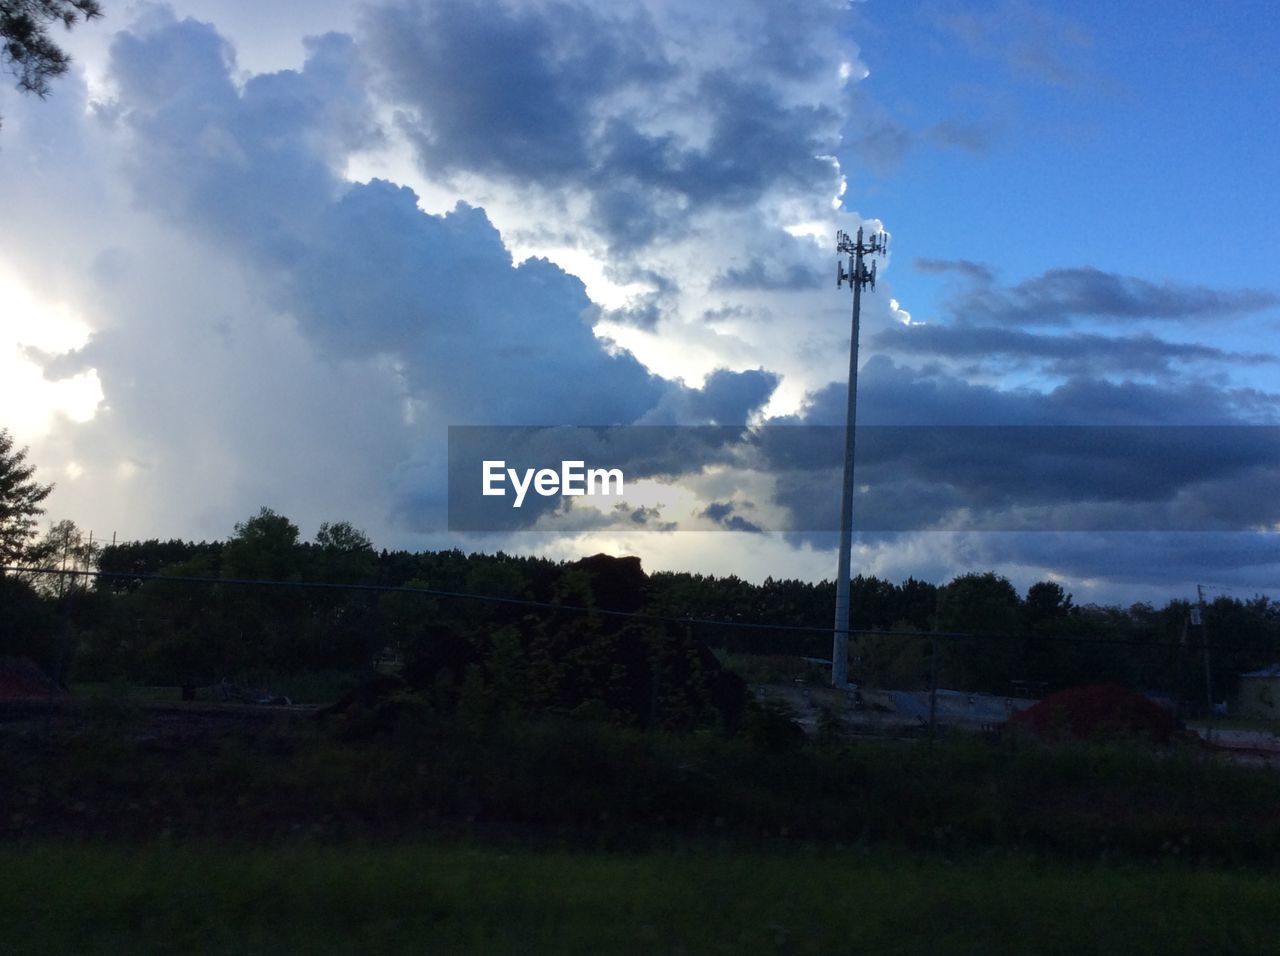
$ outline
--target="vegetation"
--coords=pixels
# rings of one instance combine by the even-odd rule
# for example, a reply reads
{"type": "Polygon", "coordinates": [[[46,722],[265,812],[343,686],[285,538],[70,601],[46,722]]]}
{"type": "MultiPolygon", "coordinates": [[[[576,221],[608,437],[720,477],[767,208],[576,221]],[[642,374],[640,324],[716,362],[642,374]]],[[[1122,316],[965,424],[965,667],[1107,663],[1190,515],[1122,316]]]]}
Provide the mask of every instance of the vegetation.
{"type": "MultiPolygon", "coordinates": [[[[38,540],[27,525],[16,562],[29,570],[0,576],[0,655],[28,656],[81,691],[58,707],[9,710],[0,747],[0,864],[10,877],[0,889],[0,937],[30,951],[326,950],[359,944],[378,949],[841,951],[850,939],[894,951],[1015,952],[1260,950],[1275,892],[1265,875],[1223,872],[1224,867],[1270,868],[1280,851],[1275,773],[1224,764],[1186,741],[1046,745],[1013,732],[1002,739],[870,740],[849,738],[831,713],[806,738],[783,703],[754,700],[743,681],[810,681],[828,649],[832,584],[643,572],[638,560],[598,556],[568,563],[496,554],[380,552],[349,522],[325,523],[310,542],[288,518],[263,508],[221,542],[146,541],[93,549],[70,521],[38,540]],[[330,704],[319,711],[209,703],[225,687],[254,687],[330,704]],[[193,703],[158,693],[144,705],[117,691],[131,683],[207,690],[193,703]],[[53,557],[75,575],[33,573],[53,557]]],[[[1188,606],[1080,607],[1052,581],[1020,594],[1002,576],[966,574],[945,585],[854,580],[855,676],[888,687],[950,686],[1004,692],[1034,683],[1045,690],[1101,680],[1187,692],[1177,647],[1188,630],[1188,606]]],[[[1280,607],[1261,599],[1216,599],[1191,637],[1239,645],[1215,653],[1219,694],[1229,692],[1232,674],[1273,660],[1280,607]]]]}
{"type": "Polygon", "coordinates": [[[5,429],[0,429],[0,566],[13,564],[25,556],[30,540],[35,535],[37,517],[45,511],[40,505],[52,490],[52,485],[38,483],[34,478],[35,466],[27,462],[28,448],[16,449],[11,434],[5,429]]]}
{"type": "Polygon", "coordinates": [[[617,727],[582,711],[577,716],[515,719],[468,697],[451,711],[417,695],[394,695],[320,719],[257,708],[191,714],[103,699],[35,722],[32,735],[6,734],[0,758],[0,833],[19,840],[69,837],[135,841],[214,838],[269,843],[300,838],[382,840],[437,834],[599,850],[648,850],[708,839],[752,846],[799,842],[894,847],[915,852],[974,853],[999,848],[1078,859],[1190,860],[1215,865],[1272,865],[1280,855],[1280,779],[1274,772],[1222,763],[1195,744],[1154,750],[1147,744],[1045,746],[1027,738],[994,743],[965,737],[937,742],[803,737],[778,711],[751,708],[737,734],[712,729],[690,734],[617,727]]]}
{"type": "MultiPolygon", "coordinates": [[[[263,508],[224,542],[151,541],[92,547],[72,522],[58,522],[39,540],[27,529],[11,537],[23,548],[18,566],[63,566],[72,571],[97,567],[108,575],[96,580],[12,573],[0,589],[1,654],[30,656],[51,671],[61,662],[60,680],[206,686],[223,681],[255,686],[294,683],[309,674],[369,674],[376,658],[404,662],[418,687],[445,669],[456,687],[477,667],[476,680],[544,683],[528,700],[570,709],[582,701],[585,685],[621,667],[635,696],[622,710],[643,723],[648,686],[635,675],[675,647],[710,646],[758,679],[769,673],[804,678],[800,657],[826,658],[834,585],[772,578],[757,585],[737,578],[666,572],[645,575],[636,564],[598,575],[588,564],[500,554],[377,552],[364,534],[345,522],[326,523],[309,543],[289,519],[263,508]]],[[[1189,605],[1077,606],[1056,582],[1037,582],[1024,598],[999,574],[962,574],[942,587],[911,579],[899,584],[859,575],[853,582],[851,675],[855,681],[881,687],[922,690],[930,685],[1016,696],[1040,695],[1073,686],[1106,682],[1180,698],[1203,708],[1206,696],[1199,650],[1206,638],[1214,644],[1212,697],[1220,702],[1234,695],[1236,675],[1276,661],[1280,605],[1261,595],[1250,600],[1220,595],[1204,608],[1203,627],[1189,625],[1189,605]],[[935,638],[925,632],[973,634],[935,638]]],[[[26,501],[44,490],[23,465],[26,501]]],[[[714,671],[719,666],[702,656],[699,666],[714,671]]]]}
{"type": "Polygon", "coordinates": [[[1182,866],[1141,867],[1067,866],[1021,855],[952,860],[852,850],[732,850],[688,847],[631,855],[585,855],[577,852],[417,843],[397,846],[256,848],[150,844],[140,848],[48,846],[0,851],[0,935],[9,953],[309,952],[729,953],[929,952],[938,954],[1123,952],[1136,954],[1267,953],[1274,948],[1274,917],[1280,890],[1268,874],[1198,872],[1182,866]]]}
{"type": "Polygon", "coordinates": [[[0,0],[0,51],[6,64],[18,78],[18,89],[43,97],[48,94],[50,80],[65,73],[70,66],[70,58],[49,36],[49,28],[56,22],[69,29],[81,19],[89,20],[102,16],[98,0],[0,0]]]}
{"type": "MultiPolygon", "coordinates": [[[[457,690],[468,680],[481,683],[518,709],[571,711],[582,704],[601,707],[623,723],[652,723],[665,694],[667,715],[681,710],[686,728],[730,718],[732,690],[717,675],[723,670],[705,646],[738,661],[774,658],[763,670],[777,673],[777,658],[826,658],[834,584],[770,578],[757,585],[738,578],[664,572],[646,576],[635,559],[592,558],[563,565],[541,558],[438,552],[377,552],[366,535],[346,521],[324,523],[310,543],[291,520],[266,508],[237,525],[226,542],[145,541],[95,548],[66,520],[34,543],[35,518],[47,493],[6,432],[0,431],[0,545],[9,564],[101,571],[91,587],[83,579],[20,574],[0,591],[0,619],[10,636],[0,651],[57,663],[59,680],[205,686],[220,682],[292,683],[308,674],[369,673],[377,658],[404,662],[415,689],[440,680],[457,690]]],[[[1219,595],[1192,627],[1188,603],[1081,608],[1055,581],[1037,582],[1022,598],[1006,578],[988,571],[961,575],[942,587],[910,578],[900,584],[860,575],[851,582],[852,679],[874,686],[917,690],[931,685],[1001,694],[1043,694],[1082,684],[1113,683],[1182,700],[1228,699],[1238,674],[1276,661],[1280,605],[1261,595],[1247,601],[1219,595]],[[1208,695],[1187,660],[1186,648],[1218,643],[1208,695]]]]}

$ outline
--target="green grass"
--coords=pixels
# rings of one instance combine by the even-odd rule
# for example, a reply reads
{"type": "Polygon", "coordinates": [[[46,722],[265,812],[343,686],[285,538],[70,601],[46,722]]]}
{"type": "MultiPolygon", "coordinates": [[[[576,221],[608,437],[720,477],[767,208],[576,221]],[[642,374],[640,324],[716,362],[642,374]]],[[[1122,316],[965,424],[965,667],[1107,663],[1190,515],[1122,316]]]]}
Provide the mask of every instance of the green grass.
{"type": "Polygon", "coordinates": [[[43,733],[0,734],[0,838],[122,840],[232,838],[270,843],[300,831],[339,841],[415,838],[439,834],[522,833],[536,846],[572,844],[584,849],[663,849],[674,839],[788,840],[885,846],[949,853],[988,850],[1046,852],[1077,860],[1192,860],[1207,865],[1267,865],[1280,859],[1280,776],[1272,770],[1229,765],[1196,745],[1161,751],[1138,744],[1042,746],[1031,741],[903,741],[761,742],[711,733],[674,737],[564,719],[494,721],[481,727],[405,705],[323,723],[298,714],[232,712],[217,721],[197,710],[178,721],[127,703],[103,699],[43,733]]]}
{"type": "Polygon", "coordinates": [[[956,859],[851,850],[694,850],[615,855],[430,845],[337,847],[299,844],[258,849],[152,843],[138,848],[41,843],[0,849],[0,948],[7,953],[326,953],[330,952],[663,953],[1070,953],[1181,954],[1274,952],[1274,914],[1280,906],[1280,884],[1262,873],[1193,870],[1173,865],[1085,866],[1004,855],[956,859]]]}

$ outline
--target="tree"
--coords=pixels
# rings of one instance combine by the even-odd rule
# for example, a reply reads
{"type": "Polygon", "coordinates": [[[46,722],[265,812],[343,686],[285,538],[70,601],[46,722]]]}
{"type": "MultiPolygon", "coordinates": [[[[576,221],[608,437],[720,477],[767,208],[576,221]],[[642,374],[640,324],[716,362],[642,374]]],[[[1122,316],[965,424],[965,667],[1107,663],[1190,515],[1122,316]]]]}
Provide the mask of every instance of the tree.
{"type": "Polygon", "coordinates": [[[354,527],[350,522],[340,521],[333,523],[322,523],[317,533],[315,541],[318,546],[324,549],[345,552],[373,552],[372,542],[364,532],[354,527]]]}
{"type": "MultiPolygon", "coordinates": [[[[42,538],[28,548],[23,563],[32,568],[57,568],[63,571],[75,572],[96,570],[98,557],[102,550],[101,546],[86,539],[83,533],[72,520],[64,519],[51,525],[42,538]]],[[[50,594],[63,595],[68,583],[67,576],[38,575],[47,579],[38,583],[38,589],[50,594]]],[[[73,575],[70,582],[76,581],[73,575]]]]}
{"type": "Polygon", "coordinates": [[[1016,590],[1007,578],[993,572],[964,574],[955,578],[938,592],[938,614],[941,628],[946,631],[960,631],[991,635],[1012,635],[1019,631],[1021,600],[1016,590]]]}
{"type": "Polygon", "coordinates": [[[942,654],[941,681],[965,688],[1007,693],[1012,680],[1020,678],[1024,655],[1023,641],[1012,639],[1020,631],[1021,601],[1017,591],[1006,577],[991,572],[961,575],[939,590],[937,608],[939,624],[943,631],[965,632],[982,637],[956,638],[949,641],[942,654]]]}
{"type": "Polygon", "coordinates": [[[229,578],[284,581],[298,579],[300,567],[298,546],[299,530],[290,520],[264,506],[254,517],[235,526],[235,535],[224,546],[222,558],[223,576],[229,578]]]}
{"type": "Polygon", "coordinates": [[[1073,609],[1072,595],[1067,593],[1060,584],[1050,581],[1042,581],[1032,585],[1028,590],[1024,606],[1024,613],[1027,623],[1033,628],[1045,622],[1067,617],[1073,609]]]}
{"type": "Polygon", "coordinates": [[[45,97],[49,93],[49,80],[65,73],[69,67],[70,58],[49,36],[49,28],[58,21],[68,30],[81,19],[88,20],[102,16],[98,0],[0,0],[0,39],[5,62],[18,79],[17,87],[22,91],[45,97]]]}
{"type": "Polygon", "coordinates": [[[315,539],[315,546],[309,574],[317,580],[333,583],[349,584],[368,583],[376,576],[377,555],[368,536],[348,522],[341,521],[333,523],[322,523],[315,539]]]}
{"type": "Polygon", "coordinates": [[[37,519],[45,511],[40,505],[53,489],[53,485],[42,485],[34,479],[35,467],[25,462],[29,450],[25,447],[15,451],[12,437],[6,429],[0,429],[0,566],[11,565],[21,560],[27,552],[29,541],[35,534],[37,519]]]}

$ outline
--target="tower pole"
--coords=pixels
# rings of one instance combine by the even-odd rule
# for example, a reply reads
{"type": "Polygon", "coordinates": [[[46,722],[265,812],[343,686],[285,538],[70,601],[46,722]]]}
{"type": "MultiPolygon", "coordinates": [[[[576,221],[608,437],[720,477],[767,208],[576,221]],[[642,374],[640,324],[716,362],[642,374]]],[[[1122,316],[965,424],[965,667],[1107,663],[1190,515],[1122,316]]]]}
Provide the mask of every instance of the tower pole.
{"type": "Polygon", "coordinates": [[[837,233],[837,253],[848,256],[849,269],[846,273],[842,262],[837,265],[837,287],[848,281],[853,294],[841,505],[841,523],[836,584],[836,599],[832,659],[832,686],[842,689],[848,685],[848,650],[850,630],[850,590],[856,420],[856,411],[861,288],[868,284],[874,289],[876,269],[867,270],[863,261],[865,255],[883,254],[887,246],[887,235],[881,231],[864,243],[863,230],[860,226],[854,239],[842,231],[837,233]]]}

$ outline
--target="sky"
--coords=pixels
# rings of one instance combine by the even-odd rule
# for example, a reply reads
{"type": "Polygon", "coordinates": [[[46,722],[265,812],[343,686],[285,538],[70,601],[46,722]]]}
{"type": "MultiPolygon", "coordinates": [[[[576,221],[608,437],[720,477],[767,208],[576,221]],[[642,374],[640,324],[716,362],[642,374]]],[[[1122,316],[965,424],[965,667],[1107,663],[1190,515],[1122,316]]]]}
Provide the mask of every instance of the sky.
{"type": "Polygon", "coordinates": [[[71,518],[96,537],[221,539],[264,505],[292,518],[310,538],[324,521],[351,520],[383,548],[501,550],[569,558],[602,551],[640,555],[647,568],[817,579],[835,575],[834,538],[814,509],[839,497],[838,469],[792,468],[803,433],[838,435],[845,408],[851,297],[835,285],[837,230],[891,236],[861,307],[858,421],[911,434],[911,457],[868,443],[859,467],[854,572],[944,582],[961,572],[995,570],[1019,586],[1056,579],[1081,602],[1111,603],[1280,590],[1275,426],[1280,425],[1277,174],[1280,28],[1264,2],[1155,4],[936,3],[728,0],[722,3],[427,0],[367,4],[190,0],[173,4],[104,3],[105,17],[60,34],[74,65],[42,101],[0,84],[0,416],[54,489],[46,518],[71,518]],[[534,508],[500,532],[449,531],[450,427],[664,426],[668,445],[627,451],[639,477],[625,508],[534,508]],[[747,461],[690,426],[758,427],[747,461]]]}

